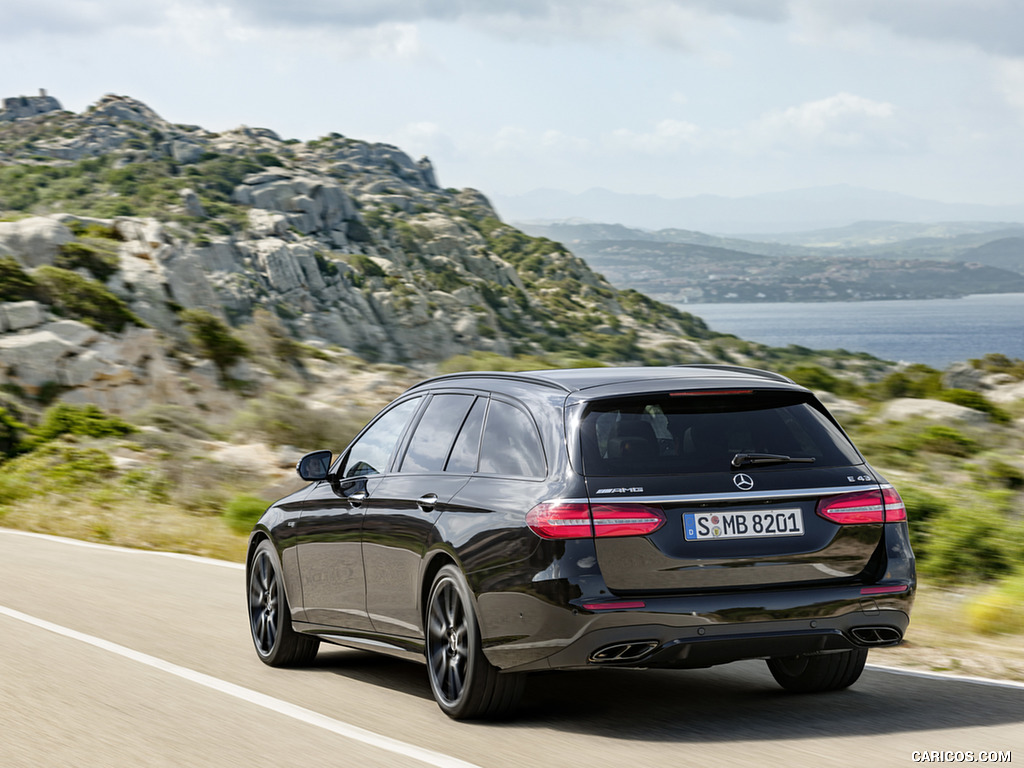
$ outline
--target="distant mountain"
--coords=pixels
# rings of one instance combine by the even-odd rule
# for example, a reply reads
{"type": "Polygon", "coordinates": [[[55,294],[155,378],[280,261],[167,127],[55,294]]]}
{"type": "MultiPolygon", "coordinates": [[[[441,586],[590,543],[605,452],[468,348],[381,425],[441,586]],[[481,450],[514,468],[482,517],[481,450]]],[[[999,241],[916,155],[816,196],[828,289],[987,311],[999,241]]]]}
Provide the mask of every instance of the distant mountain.
{"type": "Polygon", "coordinates": [[[926,225],[866,222],[852,227],[792,237],[816,246],[726,238],[681,229],[642,230],[616,225],[577,223],[521,225],[526,233],[562,242],[617,286],[639,290],[666,302],[751,301],[840,301],[847,300],[954,297],[970,294],[1024,291],[1024,237],[1002,237],[1006,231],[999,225],[967,224],[926,225]],[[898,233],[911,239],[894,240],[898,233]]]}
{"type": "Polygon", "coordinates": [[[989,242],[961,254],[957,257],[957,261],[974,262],[1002,268],[1024,273],[1024,237],[1007,237],[989,242]]]}
{"type": "Polygon", "coordinates": [[[558,241],[582,251],[580,244],[627,240],[636,242],[675,243],[718,248],[765,256],[802,258],[811,257],[904,260],[931,260],[976,263],[1024,273],[1024,226],[999,222],[941,222],[933,224],[921,224],[905,222],[859,222],[843,227],[800,233],[747,235],[745,239],[712,235],[696,231],[679,229],[647,230],[575,220],[550,224],[522,223],[518,225],[525,233],[558,241]]]}
{"type": "Polygon", "coordinates": [[[657,229],[674,227],[726,234],[795,232],[845,226],[858,221],[896,221],[925,223],[949,221],[1024,222],[1024,204],[1003,206],[944,203],[846,185],[836,185],[734,198],[706,195],[678,198],[666,198],[655,195],[625,194],[597,188],[576,194],[550,189],[541,189],[515,196],[495,196],[493,202],[506,219],[542,223],[577,218],[616,223],[631,227],[657,229]]]}
{"type": "Polygon", "coordinates": [[[943,221],[922,223],[918,222],[883,220],[862,220],[844,226],[800,232],[782,233],[778,232],[757,234],[749,233],[743,236],[753,240],[765,240],[815,248],[846,249],[857,250],[869,248],[880,248],[896,244],[903,248],[941,248],[946,245],[954,244],[962,248],[969,248],[997,238],[1018,235],[1024,236],[1024,223],[993,221],[943,221]]]}

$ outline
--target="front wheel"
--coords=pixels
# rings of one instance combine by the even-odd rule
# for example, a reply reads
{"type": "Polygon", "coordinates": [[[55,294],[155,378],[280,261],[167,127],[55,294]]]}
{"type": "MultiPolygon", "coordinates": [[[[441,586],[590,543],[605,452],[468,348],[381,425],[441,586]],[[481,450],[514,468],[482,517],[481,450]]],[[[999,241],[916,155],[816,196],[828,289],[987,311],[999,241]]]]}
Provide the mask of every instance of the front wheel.
{"type": "Polygon", "coordinates": [[[840,690],[850,686],[860,677],[866,662],[867,649],[856,649],[835,653],[812,656],[798,656],[767,659],[767,666],[775,679],[785,690],[796,693],[810,693],[840,690]]]}
{"type": "Polygon", "coordinates": [[[434,697],[442,711],[454,719],[494,717],[507,713],[517,702],[522,690],[522,674],[502,673],[488,662],[481,649],[480,634],[468,587],[460,571],[451,564],[442,567],[436,576],[429,595],[426,614],[426,651],[429,680],[434,697]]]}
{"type": "Polygon", "coordinates": [[[257,547],[249,572],[249,613],[251,633],[255,648],[260,659],[270,666],[295,666],[310,662],[317,654],[319,639],[296,633],[292,628],[289,608],[275,551],[269,541],[263,540],[257,547]]]}

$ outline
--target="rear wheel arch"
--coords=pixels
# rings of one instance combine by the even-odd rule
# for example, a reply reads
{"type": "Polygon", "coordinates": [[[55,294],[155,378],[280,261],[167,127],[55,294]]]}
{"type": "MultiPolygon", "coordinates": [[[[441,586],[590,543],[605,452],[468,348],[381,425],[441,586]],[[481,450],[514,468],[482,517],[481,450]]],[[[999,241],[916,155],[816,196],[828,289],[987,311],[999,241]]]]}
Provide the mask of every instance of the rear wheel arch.
{"type": "Polygon", "coordinates": [[[462,570],[460,565],[448,551],[438,550],[432,554],[428,553],[429,558],[422,572],[419,594],[418,612],[423,626],[424,636],[426,632],[426,615],[429,596],[438,572],[446,565],[451,565],[462,570]]]}

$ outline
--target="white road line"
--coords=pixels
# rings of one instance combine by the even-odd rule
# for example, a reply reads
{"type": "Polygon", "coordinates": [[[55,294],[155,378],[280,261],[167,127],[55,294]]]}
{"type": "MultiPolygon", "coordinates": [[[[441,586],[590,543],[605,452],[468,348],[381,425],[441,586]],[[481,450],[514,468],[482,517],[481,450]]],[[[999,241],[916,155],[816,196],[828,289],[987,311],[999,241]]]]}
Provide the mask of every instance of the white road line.
{"type": "Polygon", "coordinates": [[[936,672],[926,672],[905,668],[883,665],[876,665],[868,664],[865,668],[869,670],[878,671],[899,675],[944,681],[965,682],[975,684],[1024,690],[1024,683],[1006,680],[997,680],[979,677],[936,672]]]}
{"type": "Polygon", "coordinates": [[[30,532],[6,528],[0,528],[0,533],[27,537],[56,542],[79,547],[112,551],[133,554],[145,554],[189,561],[241,570],[244,570],[244,564],[194,555],[156,550],[138,549],[126,547],[92,542],[46,534],[30,532]]]}
{"type": "Polygon", "coordinates": [[[294,719],[326,730],[350,739],[439,768],[480,768],[475,765],[444,754],[403,742],[323,715],[313,711],[261,693],[172,663],[93,636],[40,619],[0,605],[0,615],[16,620],[115,654],[294,719]]]}

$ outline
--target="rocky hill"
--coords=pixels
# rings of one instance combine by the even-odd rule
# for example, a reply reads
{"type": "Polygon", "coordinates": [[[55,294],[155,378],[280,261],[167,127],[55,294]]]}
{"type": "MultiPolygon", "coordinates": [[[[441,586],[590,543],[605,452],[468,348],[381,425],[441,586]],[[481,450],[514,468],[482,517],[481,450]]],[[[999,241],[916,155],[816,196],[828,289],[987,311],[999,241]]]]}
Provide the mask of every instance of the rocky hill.
{"type": "Polygon", "coordinates": [[[429,363],[474,350],[502,355],[542,354],[610,361],[671,362],[715,359],[703,341],[714,336],[700,320],[631,291],[618,290],[557,242],[529,236],[501,222],[481,192],[441,188],[429,159],[414,160],[394,146],[351,139],[336,133],[311,141],[284,140],[269,129],[243,127],[221,133],[167,121],[137,99],[108,95],[79,115],[62,109],[52,96],[7,98],[0,113],[0,302],[0,358],[7,387],[35,393],[48,387],[119,410],[150,397],[158,379],[164,401],[189,400],[209,391],[195,376],[247,381],[246,365],[227,370],[190,358],[186,313],[199,309],[238,329],[262,318],[292,338],[378,362],[429,363]]]}
{"type": "Polygon", "coordinates": [[[867,238],[851,243],[853,230],[892,233],[911,228],[921,230],[917,225],[845,228],[846,241],[829,241],[824,231],[808,245],[718,237],[688,230],[670,229],[647,231],[606,224],[567,223],[550,225],[522,224],[524,230],[534,235],[559,239],[617,286],[635,289],[664,302],[741,302],[828,301],[947,298],[974,294],[1024,291],[1024,239],[1004,236],[1004,231],[990,228],[988,232],[873,243],[867,238]]]}

